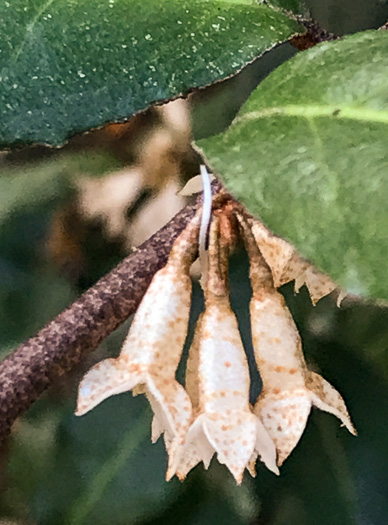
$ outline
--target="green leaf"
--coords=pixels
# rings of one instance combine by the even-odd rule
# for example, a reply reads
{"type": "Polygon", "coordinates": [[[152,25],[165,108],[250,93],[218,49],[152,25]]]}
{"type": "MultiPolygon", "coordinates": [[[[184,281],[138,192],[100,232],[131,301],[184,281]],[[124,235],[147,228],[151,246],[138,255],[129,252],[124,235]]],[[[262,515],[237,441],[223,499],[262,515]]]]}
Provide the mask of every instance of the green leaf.
{"type": "MultiPolygon", "coordinates": [[[[166,484],[165,473],[167,463],[165,447],[162,439],[156,444],[151,443],[151,429],[152,415],[145,397],[134,398],[128,393],[109,399],[83,418],[69,416],[63,429],[63,441],[67,445],[59,452],[60,460],[52,466],[51,479],[47,479],[46,494],[50,485],[58,488],[50,491],[51,514],[43,520],[42,511],[39,505],[35,505],[34,517],[38,523],[58,523],[58,514],[63,516],[66,512],[65,523],[92,525],[139,523],[164,509],[175,496],[180,487],[178,479],[166,484]],[[74,483],[68,489],[66,498],[61,497],[60,488],[69,477],[71,473],[74,483]]],[[[74,410],[74,399],[71,408],[74,410]]]]}
{"type": "Polygon", "coordinates": [[[149,429],[150,414],[147,411],[144,416],[136,421],[130,429],[124,435],[119,447],[114,453],[108,457],[96,471],[90,482],[87,486],[85,492],[78,497],[72,507],[70,520],[73,525],[85,523],[85,519],[93,512],[98,504],[102,499],[105,491],[114,478],[116,478],[118,474],[133,458],[138,449],[143,442],[148,433],[149,429]]]}
{"type": "Polygon", "coordinates": [[[304,14],[307,12],[307,8],[304,2],[300,0],[269,0],[264,2],[274,7],[297,14],[304,14]]]}
{"type": "Polygon", "coordinates": [[[319,0],[305,0],[307,6],[312,17],[321,27],[338,36],[350,34],[371,29],[377,29],[387,21],[388,15],[388,0],[327,0],[323,1],[319,0]]]}
{"type": "Polygon", "coordinates": [[[334,42],[326,43],[298,55],[272,73],[258,88],[250,98],[232,127],[224,134],[200,142],[212,166],[221,174],[229,190],[278,234],[292,241],[300,251],[350,291],[373,297],[388,298],[388,281],[385,261],[388,250],[388,32],[365,32],[334,42]]]}
{"type": "Polygon", "coordinates": [[[24,143],[44,143],[59,145],[74,134],[114,121],[122,121],[156,101],[163,101],[179,95],[194,87],[203,86],[233,74],[246,64],[279,42],[288,39],[298,28],[297,23],[266,6],[230,4],[226,1],[192,0],[170,0],[166,3],[155,0],[37,0],[32,2],[13,0],[0,3],[0,147],[24,143]]]}

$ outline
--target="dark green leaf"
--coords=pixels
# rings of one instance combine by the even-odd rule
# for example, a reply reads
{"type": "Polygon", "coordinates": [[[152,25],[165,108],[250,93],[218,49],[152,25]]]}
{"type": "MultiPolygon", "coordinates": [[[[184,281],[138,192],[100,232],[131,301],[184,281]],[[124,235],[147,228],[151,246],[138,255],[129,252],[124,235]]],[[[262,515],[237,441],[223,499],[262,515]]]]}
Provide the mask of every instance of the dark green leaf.
{"type": "Polygon", "coordinates": [[[320,26],[337,35],[345,35],[369,29],[376,29],[386,22],[388,15],[388,0],[324,0],[305,0],[306,5],[313,19],[317,21],[320,26]]]}
{"type": "Polygon", "coordinates": [[[171,0],[164,2],[149,0],[38,0],[32,2],[13,0],[0,3],[0,146],[36,142],[57,145],[76,133],[114,121],[122,121],[156,101],[162,101],[186,92],[189,88],[209,84],[234,73],[247,63],[279,42],[285,40],[298,29],[298,24],[266,6],[203,0],[171,0]]]}
{"type": "Polygon", "coordinates": [[[304,256],[308,257],[350,291],[373,297],[388,298],[388,281],[385,260],[388,249],[387,205],[388,199],[388,31],[362,33],[339,41],[323,44],[297,56],[271,74],[252,95],[235,123],[225,134],[200,142],[214,168],[223,176],[227,186],[253,213],[260,216],[277,233],[292,241],[304,256]]]}
{"type": "Polygon", "coordinates": [[[122,524],[138,522],[159,512],[167,505],[181,484],[176,480],[166,484],[165,475],[167,460],[162,439],[156,445],[152,445],[150,439],[152,415],[143,396],[135,399],[129,393],[110,399],[82,419],[70,415],[62,431],[64,445],[61,451],[61,460],[54,464],[45,488],[41,494],[47,493],[49,485],[57,488],[50,493],[50,513],[44,521],[41,508],[36,505],[35,514],[38,523],[62,522],[77,524],[122,524]],[[73,482],[64,497],[60,488],[70,478],[73,482]],[[66,519],[62,518],[66,512],[66,519]]]}
{"type": "Polygon", "coordinates": [[[274,7],[278,8],[297,14],[304,14],[308,11],[304,2],[300,0],[268,0],[266,3],[274,7]]]}

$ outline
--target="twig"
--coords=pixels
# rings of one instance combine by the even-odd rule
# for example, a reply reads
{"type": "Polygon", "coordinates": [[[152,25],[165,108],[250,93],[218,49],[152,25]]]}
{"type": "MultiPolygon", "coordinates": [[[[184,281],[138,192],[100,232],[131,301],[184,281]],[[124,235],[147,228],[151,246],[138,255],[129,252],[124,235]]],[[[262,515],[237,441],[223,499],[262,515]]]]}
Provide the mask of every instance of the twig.
{"type": "MultiPolygon", "coordinates": [[[[165,226],[144,243],[132,254],[79,298],[69,307],[43,328],[38,334],[24,342],[0,364],[0,443],[6,439],[16,418],[24,413],[27,409],[58,377],[71,370],[87,354],[97,348],[100,342],[135,312],[155,272],[165,265],[173,243],[201,205],[203,196],[199,196],[194,202],[183,209],[165,226]]],[[[213,193],[219,192],[222,187],[218,181],[213,181],[212,186],[213,193]]]]}
{"type": "Polygon", "coordinates": [[[340,38],[332,33],[328,32],[323,28],[314,20],[310,18],[306,18],[297,16],[297,20],[303,25],[304,25],[307,31],[305,33],[296,35],[291,39],[290,43],[295,47],[301,51],[304,51],[320,43],[325,42],[336,40],[340,38]]]}

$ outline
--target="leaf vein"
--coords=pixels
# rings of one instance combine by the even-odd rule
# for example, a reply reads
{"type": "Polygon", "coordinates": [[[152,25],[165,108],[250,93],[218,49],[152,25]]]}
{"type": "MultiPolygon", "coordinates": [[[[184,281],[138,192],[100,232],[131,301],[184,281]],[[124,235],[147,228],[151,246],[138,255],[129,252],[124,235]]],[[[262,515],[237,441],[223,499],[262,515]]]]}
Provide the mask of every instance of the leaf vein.
{"type": "Polygon", "coordinates": [[[24,48],[29,36],[33,31],[35,26],[43,14],[56,0],[47,0],[44,4],[36,14],[31,21],[26,27],[26,33],[24,38],[19,46],[15,51],[14,55],[12,56],[10,61],[10,65],[14,65],[19,58],[24,48]]]}
{"type": "Polygon", "coordinates": [[[357,107],[343,106],[339,105],[305,105],[301,106],[293,105],[278,107],[265,108],[261,110],[248,112],[237,118],[235,123],[274,117],[300,117],[308,119],[315,118],[326,118],[330,117],[334,120],[350,120],[362,122],[367,122],[388,124],[388,109],[379,110],[365,107],[357,107]]]}

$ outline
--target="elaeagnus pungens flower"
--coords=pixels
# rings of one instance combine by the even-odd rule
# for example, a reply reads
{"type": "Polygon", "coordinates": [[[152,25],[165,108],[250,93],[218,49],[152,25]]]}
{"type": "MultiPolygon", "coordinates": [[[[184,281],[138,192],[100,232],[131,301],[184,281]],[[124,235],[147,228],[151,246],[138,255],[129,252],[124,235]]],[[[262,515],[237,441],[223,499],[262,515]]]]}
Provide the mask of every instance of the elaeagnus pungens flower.
{"type": "Polygon", "coordinates": [[[291,281],[295,280],[295,291],[299,291],[302,286],[306,285],[312,301],[314,305],[323,297],[329,294],[338,287],[336,284],[327,274],[321,272],[301,256],[289,242],[271,233],[262,222],[256,219],[249,219],[249,223],[254,237],[265,260],[271,270],[275,289],[291,281]]]}
{"type": "Polygon", "coordinates": [[[191,298],[191,289],[190,266],[196,254],[200,215],[197,215],[177,239],[174,244],[166,266],[156,273],[136,313],[119,357],[115,359],[107,359],[94,366],[84,377],[79,388],[77,415],[82,415],[110,396],[131,390],[136,393],[146,393],[155,414],[152,429],[153,442],[165,431],[166,448],[175,436],[185,434],[191,418],[191,402],[185,390],[174,378],[181,356],[187,332],[191,298]]]}
{"type": "Polygon", "coordinates": [[[356,434],[343,399],[335,389],[319,375],[308,370],[303,354],[299,332],[281,294],[276,289],[293,279],[297,290],[305,283],[314,303],[337,287],[334,282],[302,258],[288,242],[274,235],[259,221],[248,216],[241,206],[224,193],[217,203],[211,201],[208,187],[207,212],[202,215],[200,248],[205,299],[205,309],[198,320],[187,363],[185,390],[175,378],[187,333],[191,298],[190,267],[198,252],[200,211],[175,241],[166,266],[156,273],[136,313],[119,357],[104,360],[93,367],[84,377],[79,388],[77,414],[82,415],[110,396],[130,390],[135,394],[145,393],[153,408],[152,437],[153,442],[163,433],[169,459],[166,479],[176,475],[182,480],[201,461],[207,469],[214,455],[230,470],[239,485],[246,469],[254,476],[257,456],[274,474],[296,446],[304,430],[312,405],[337,416],[352,434],[356,434]],[[230,306],[228,271],[229,248],[235,245],[238,235],[244,240],[249,257],[252,294],[250,305],[252,339],[256,361],[263,383],[263,388],[253,409],[249,402],[250,380],[247,360],[239,331],[238,322],[230,306]],[[208,224],[212,205],[216,209],[211,220],[208,257],[205,250],[208,224]]]}
{"type": "Polygon", "coordinates": [[[252,338],[256,361],[263,383],[262,391],[253,409],[263,423],[275,443],[277,451],[277,464],[280,466],[296,446],[304,430],[312,405],[337,416],[352,434],[356,433],[342,397],[328,382],[319,375],[308,370],[303,356],[301,339],[298,330],[281,294],[274,287],[271,271],[262,257],[248,224],[239,216],[244,232],[244,237],[250,261],[250,275],[253,293],[250,306],[252,338]]]}
{"type": "Polygon", "coordinates": [[[249,403],[249,374],[247,361],[240,335],[236,318],[230,306],[227,276],[228,267],[226,250],[219,247],[218,219],[214,218],[211,225],[209,252],[209,264],[208,277],[205,289],[205,310],[198,323],[190,354],[187,372],[186,385],[191,397],[194,408],[194,419],[184,441],[171,446],[171,458],[168,477],[176,473],[180,479],[184,478],[189,470],[202,460],[207,467],[214,453],[217,453],[219,462],[226,465],[240,485],[244,471],[255,452],[272,471],[278,472],[276,465],[276,450],[273,442],[260,420],[252,413],[249,403]]]}

